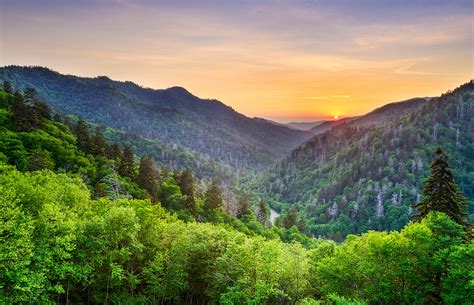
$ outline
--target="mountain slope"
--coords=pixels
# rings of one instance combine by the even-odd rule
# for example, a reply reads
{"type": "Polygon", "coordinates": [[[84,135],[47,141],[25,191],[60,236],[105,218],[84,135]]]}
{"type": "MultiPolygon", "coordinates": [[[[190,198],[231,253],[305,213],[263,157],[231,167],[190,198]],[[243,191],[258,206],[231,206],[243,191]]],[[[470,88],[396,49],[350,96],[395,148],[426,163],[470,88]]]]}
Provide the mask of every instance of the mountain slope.
{"type": "Polygon", "coordinates": [[[84,78],[61,74],[45,68],[9,66],[0,68],[0,79],[10,81],[17,88],[34,87],[44,99],[50,103],[53,108],[68,114],[79,115],[92,122],[112,127],[123,131],[132,132],[149,139],[156,140],[168,145],[178,145],[238,168],[258,168],[269,164],[303,142],[311,136],[309,133],[271,124],[261,120],[249,118],[218,101],[197,98],[183,88],[175,87],[163,90],[155,90],[141,87],[131,82],[117,82],[106,77],[84,78]]]}
{"type": "Polygon", "coordinates": [[[321,124],[325,122],[326,121],[317,121],[315,122],[292,122],[285,124],[288,126],[292,128],[301,130],[308,131],[314,127],[321,124]]]}
{"type": "MultiPolygon", "coordinates": [[[[370,229],[387,230],[400,228],[408,222],[410,204],[419,200],[422,189],[422,183],[429,173],[429,167],[434,149],[440,146],[446,151],[457,182],[470,201],[470,213],[474,214],[474,85],[472,81],[451,92],[430,100],[418,99],[386,106],[349,123],[337,126],[326,132],[315,137],[296,149],[274,169],[267,173],[266,190],[259,190],[273,200],[274,207],[279,205],[284,209],[291,205],[299,206],[300,216],[306,219],[306,229],[312,233],[338,239],[350,233],[360,233],[370,229]]],[[[265,180],[259,177],[260,184],[265,180]]]]}

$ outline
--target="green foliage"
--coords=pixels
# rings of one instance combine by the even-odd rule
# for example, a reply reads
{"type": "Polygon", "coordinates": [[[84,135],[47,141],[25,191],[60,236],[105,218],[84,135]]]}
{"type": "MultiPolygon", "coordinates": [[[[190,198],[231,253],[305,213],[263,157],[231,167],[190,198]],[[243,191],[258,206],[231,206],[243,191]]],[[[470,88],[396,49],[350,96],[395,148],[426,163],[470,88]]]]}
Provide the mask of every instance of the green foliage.
{"type": "Polygon", "coordinates": [[[385,106],[355,120],[341,124],[322,134],[316,136],[295,150],[275,167],[262,174],[244,177],[243,184],[250,186],[284,216],[292,206],[298,205],[298,215],[306,220],[305,230],[316,236],[321,236],[339,241],[349,234],[357,234],[371,230],[398,230],[408,223],[412,212],[411,205],[422,200],[423,181],[429,176],[433,150],[441,146],[450,159],[453,177],[468,200],[468,211],[472,223],[474,211],[474,83],[470,82],[438,98],[426,99],[417,99],[385,106]]]}
{"type": "Polygon", "coordinates": [[[413,216],[414,219],[420,219],[424,217],[431,211],[439,211],[445,213],[458,223],[468,228],[467,217],[467,200],[459,189],[453,178],[453,176],[448,164],[448,159],[440,147],[436,151],[431,167],[431,174],[426,181],[424,187],[423,194],[425,198],[414,206],[418,210],[413,216]]]}

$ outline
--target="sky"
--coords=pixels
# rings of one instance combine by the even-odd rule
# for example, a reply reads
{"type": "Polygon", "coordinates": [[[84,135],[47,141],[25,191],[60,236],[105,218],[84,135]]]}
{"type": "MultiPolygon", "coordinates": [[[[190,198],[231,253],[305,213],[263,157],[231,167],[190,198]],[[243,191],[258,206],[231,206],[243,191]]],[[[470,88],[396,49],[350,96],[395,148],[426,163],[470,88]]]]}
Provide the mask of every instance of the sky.
{"type": "Polygon", "coordinates": [[[364,114],[385,104],[414,97],[436,96],[474,78],[474,10],[472,1],[406,0],[261,0],[234,1],[216,0],[187,1],[173,0],[63,0],[0,0],[0,65],[35,65],[48,67],[61,73],[92,77],[104,75],[116,80],[129,80],[143,86],[159,89],[180,85],[201,98],[216,98],[244,114],[272,119],[280,122],[311,121],[364,114]]]}

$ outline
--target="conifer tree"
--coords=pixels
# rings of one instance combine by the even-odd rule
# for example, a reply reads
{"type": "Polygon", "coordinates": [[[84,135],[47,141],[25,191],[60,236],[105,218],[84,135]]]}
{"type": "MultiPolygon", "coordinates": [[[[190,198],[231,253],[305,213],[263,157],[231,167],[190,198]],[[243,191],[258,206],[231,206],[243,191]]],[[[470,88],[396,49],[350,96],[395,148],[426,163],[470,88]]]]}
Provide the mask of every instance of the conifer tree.
{"type": "Polygon", "coordinates": [[[17,131],[30,131],[32,127],[29,120],[29,113],[28,108],[24,101],[23,97],[19,91],[15,91],[12,107],[12,121],[17,131]]]}
{"type": "Polygon", "coordinates": [[[107,153],[109,159],[114,160],[120,159],[122,154],[119,144],[116,142],[115,142],[108,146],[107,153]]]}
{"type": "Polygon", "coordinates": [[[204,208],[207,211],[221,208],[223,205],[223,200],[222,191],[220,187],[218,182],[214,179],[208,189],[205,195],[205,199],[204,208]]]}
{"type": "Polygon", "coordinates": [[[14,92],[12,84],[8,81],[4,81],[3,84],[3,89],[6,93],[13,94],[14,92]]]}
{"type": "Polygon", "coordinates": [[[239,198],[238,202],[237,213],[236,217],[240,219],[251,214],[250,205],[250,195],[247,193],[243,193],[239,198]]]}
{"type": "Polygon", "coordinates": [[[100,127],[96,127],[95,133],[93,137],[92,142],[93,154],[101,156],[105,156],[108,149],[107,148],[107,142],[103,135],[100,127]]]}
{"type": "Polygon", "coordinates": [[[463,226],[467,226],[467,213],[466,209],[467,205],[467,200],[459,189],[458,185],[455,182],[450,167],[449,169],[448,158],[441,148],[437,148],[431,166],[431,173],[425,182],[423,192],[424,198],[418,203],[413,206],[418,210],[412,217],[416,220],[420,220],[428,215],[429,212],[433,211],[437,211],[445,213],[452,219],[463,226]]]}
{"type": "Polygon", "coordinates": [[[268,207],[266,203],[263,199],[259,199],[261,200],[258,202],[256,214],[258,220],[263,224],[265,224],[267,221],[269,217],[269,211],[268,207]]]}
{"type": "Polygon", "coordinates": [[[91,142],[88,128],[87,127],[86,122],[81,118],[83,117],[79,117],[79,118],[74,129],[74,131],[77,137],[77,146],[83,151],[87,153],[91,152],[90,151],[90,142],[91,142]]]}
{"type": "Polygon", "coordinates": [[[179,180],[178,178],[177,181],[181,190],[182,194],[186,196],[186,204],[189,211],[190,211],[194,216],[196,212],[195,193],[195,180],[193,176],[191,171],[189,169],[185,169],[181,174],[182,175],[177,175],[174,177],[179,176],[179,180]]]}
{"type": "Polygon", "coordinates": [[[143,156],[140,161],[139,170],[137,181],[139,186],[147,191],[152,197],[153,201],[157,201],[157,191],[159,175],[155,162],[153,158],[147,156],[143,156]]]}
{"type": "Polygon", "coordinates": [[[133,147],[132,149],[131,145],[126,145],[123,151],[123,153],[120,160],[119,173],[121,176],[126,177],[133,178],[134,174],[134,166],[135,168],[134,156],[133,147]]]}

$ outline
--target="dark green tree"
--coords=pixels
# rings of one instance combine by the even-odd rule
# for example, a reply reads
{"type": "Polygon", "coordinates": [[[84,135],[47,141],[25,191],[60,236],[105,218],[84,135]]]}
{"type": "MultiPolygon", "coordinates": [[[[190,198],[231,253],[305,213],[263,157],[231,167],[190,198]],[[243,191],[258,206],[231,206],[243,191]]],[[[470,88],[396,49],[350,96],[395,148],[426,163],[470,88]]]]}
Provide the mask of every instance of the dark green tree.
{"type": "Polygon", "coordinates": [[[207,211],[218,209],[222,208],[223,204],[223,200],[222,191],[217,180],[214,179],[209,187],[206,192],[205,196],[204,209],[207,211]]]}
{"type": "Polygon", "coordinates": [[[293,205],[289,210],[287,214],[286,213],[282,220],[282,224],[284,227],[288,229],[292,227],[297,225],[297,209],[295,205],[293,205]]]}
{"type": "Polygon", "coordinates": [[[148,156],[143,156],[140,161],[138,177],[137,178],[137,182],[140,187],[146,190],[151,197],[152,197],[153,201],[157,201],[157,191],[159,175],[154,159],[148,156]]]}
{"type": "Polygon", "coordinates": [[[261,198],[257,205],[256,210],[256,215],[258,220],[263,224],[265,224],[269,218],[269,211],[270,213],[267,203],[262,199],[261,198]]]}
{"type": "Polygon", "coordinates": [[[54,168],[54,163],[48,153],[45,152],[41,150],[36,150],[29,156],[28,161],[28,170],[31,171],[41,170],[46,169],[53,170],[54,168]]]}
{"type": "Polygon", "coordinates": [[[12,84],[8,81],[3,81],[3,89],[6,93],[13,94],[14,92],[14,90],[12,84]]]}
{"type": "Polygon", "coordinates": [[[93,135],[92,142],[92,150],[93,154],[101,156],[106,156],[106,153],[108,149],[108,145],[106,140],[102,133],[101,129],[100,127],[96,127],[94,137],[93,135]]]}
{"type": "Polygon", "coordinates": [[[15,91],[12,107],[12,122],[15,127],[17,131],[27,131],[31,130],[31,125],[28,119],[29,115],[28,108],[24,101],[23,97],[19,91],[15,91]]]}
{"type": "Polygon", "coordinates": [[[251,214],[250,205],[250,194],[245,192],[241,194],[237,203],[237,213],[236,217],[240,219],[251,214]]]}
{"type": "MultiPolygon", "coordinates": [[[[51,120],[51,110],[49,106],[44,102],[39,100],[35,100],[32,107],[32,110],[34,114],[34,116],[38,118],[38,120],[44,119],[51,120]]],[[[39,125],[40,125],[40,123],[36,123],[39,125]]]]}
{"type": "Polygon", "coordinates": [[[195,191],[195,180],[193,176],[191,171],[189,169],[185,169],[179,176],[178,183],[181,190],[182,194],[186,196],[186,204],[189,211],[194,215],[196,214],[195,191]]]}
{"type": "Polygon", "coordinates": [[[424,198],[420,202],[415,204],[414,206],[417,210],[412,218],[418,221],[427,216],[430,211],[437,211],[445,213],[452,219],[458,223],[466,227],[467,225],[467,200],[459,189],[458,185],[455,182],[450,168],[448,162],[448,158],[441,148],[437,148],[431,165],[431,173],[425,182],[423,192],[424,198]]]}
{"type": "Polygon", "coordinates": [[[126,177],[133,178],[134,176],[135,171],[134,166],[135,168],[134,154],[133,149],[131,145],[126,145],[123,151],[123,153],[120,160],[119,170],[119,174],[124,177],[126,177]]]}
{"type": "Polygon", "coordinates": [[[113,160],[117,160],[121,158],[122,154],[119,144],[116,142],[115,142],[108,146],[107,155],[109,159],[113,160]]]}
{"type": "Polygon", "coordinates": [[[31,106],[32,106],[35,101],[39,100],[38,95],[38,93],[36,89],[31,87],[27,87],[24,91],[24,99],[25,103],[31,106]]]}
{"type": "Polygon", "coordinates": [[[79,118],[75,126],[74,131],[77,137],[77,146],[83,151],[87,153],[89,153],[90,152],[91,142],[89,131],[85,121],[82,117],[79,117],[79,118]]]}

